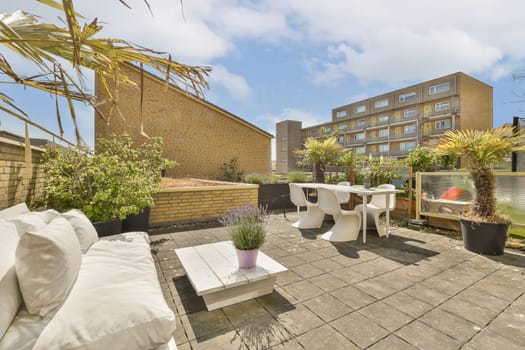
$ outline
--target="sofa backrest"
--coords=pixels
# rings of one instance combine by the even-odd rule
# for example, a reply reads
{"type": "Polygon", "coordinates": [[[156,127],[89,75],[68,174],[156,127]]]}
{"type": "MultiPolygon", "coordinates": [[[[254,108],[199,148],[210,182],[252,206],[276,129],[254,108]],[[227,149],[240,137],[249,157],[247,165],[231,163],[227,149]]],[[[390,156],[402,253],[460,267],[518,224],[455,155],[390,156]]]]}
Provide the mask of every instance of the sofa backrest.
{"type": "Polygon", "coordinates": [[[7,208],[2,210],[0,210],[0,219],[11,219],[21,214],[28,213],[30,212],[25,202],[23,202],[16,205],[7,208]]]}

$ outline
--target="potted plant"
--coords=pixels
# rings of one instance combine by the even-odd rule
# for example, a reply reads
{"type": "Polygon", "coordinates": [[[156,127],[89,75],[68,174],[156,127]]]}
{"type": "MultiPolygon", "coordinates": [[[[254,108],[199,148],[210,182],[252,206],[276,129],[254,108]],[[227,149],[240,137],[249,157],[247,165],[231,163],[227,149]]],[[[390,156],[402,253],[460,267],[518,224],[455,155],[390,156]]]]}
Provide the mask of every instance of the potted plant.
{"type": "MultiPolygon", "coordinates": [[[[100,236],[122,232],[122,221],[132,215],[141,213],[153,205],[153,196],[160,188],[160,168],[174,164],[161,157],[162,144],[160,140],[155,140],[136,149],[132,147],[131,139],[127,134],[98,140],[95,154],[85,149],[75,149],[56,146],[49,147],[44,154],[42,160],[46,177],[43,202],[46,206],[60,211],[64,211],[74,208],[81,209],[93,223],[100,236]]],[[[146,231],[149,218],[139,227],[123,227],[128,231],[146,231]]]]}
{"type": "Polygon", "coordinates": [[[460,217],[461,229],[465,248],[474,252],[487,255],[499,255],[503,254],[508,228],[510,222],[509,218],[496,212],[495,186],[497,181],[491,166],[507,157],[513,152],[525,149],[525,135],[514,130],[512,126],[506,125],[492,130],[458,130],[446,132],[434,150],[437,155],[461,156],[470,172],[473,183],[475,195],[471,203],[469,211],[460,217]]]}
{"type": "Polygon", "coordinates": [[[248,269],[256,266],[256,262],[259,249],[264,242],[266,234],[265,224],[266,216],[266,209],[262,207],[257,207],[253,205],[244,205],[239,208],[234,209],[229,211],[221,217],[221,222],[228,228],[232,241],[237,253],[239,268],[244,268],[248,269]]]}

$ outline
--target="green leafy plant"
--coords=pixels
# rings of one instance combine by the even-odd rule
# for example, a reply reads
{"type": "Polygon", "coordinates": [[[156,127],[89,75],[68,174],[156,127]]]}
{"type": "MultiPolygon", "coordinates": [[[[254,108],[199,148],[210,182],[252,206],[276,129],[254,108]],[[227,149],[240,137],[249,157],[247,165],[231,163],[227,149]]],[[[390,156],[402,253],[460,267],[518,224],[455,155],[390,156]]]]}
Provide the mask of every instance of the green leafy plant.
{"type": "Polygon", "coordinates": [[[269,180],[271,184],[276,184],[280,182],[280,177],[276,175],[271,175],[269,180]]]}
{"type": "Polygon", "coordinates": [[[316,182],[325,183],[324,174],[325,166],[334,163],[339,156],[343,151],[343,147],[338,143],[335,135],[323,140],[314,138],[308,138],[304,143],[304,149],[294,151],[300,157],[299,166],[313,165],[314,169],[314,179],[316,182]]]}
{"type": "Polygon", "coordinates": [[[224,214],[220,221],[224,225],[227,227],[234,245],[237,249],[244,250],[250,250],[260,248],[264,242],[266,234],[265,224],[267,216],[266,208],[262,207],[257,207],[253,205],[244,205],[239,208],[233,209],[224,214]]]}
{"type": "Polygon", "coordinates": [[[153,195],[160,190],[161,169],[175,165],[175,162],[162,158],[162,139],[156,138],[136,149],[129,135],[114,135],[109,138],[97,140],[96,151],[93,155],[87,150],[82,150],[53,146],[47,149],[42,158],[46,175],[45,194],[42,200],[47,207],[63,211],[73,208],[81,209],[92,221],[106,221],[114,219],[123,219],[128,215],[141,213],[145,207],[153,206],[153,195]]]}
{"type": "Polygon", "coordinates": [[[304,172],[289,172],[287,176],[287,178],[288,182],[299,183],[306,183],[311,181],[311,176],[308,174],[304,172]]]}
{"type": "Polygon", "coordinates": [[[249,174],[245,176],[244,181],[244,182],[252,184],[262,184],[264,183],[264,179],[262,175],[256,174],[249,174]]]}
{"type": "Polygon", "coordinates": [[[239,163],[238,161],[238,157],[235,157],[226,162],[225,161],[221,167],[221,171],[223,172],[223,178],[221,178],[225,181],[234,182],[239,182],[242,180],[242,176],[244,172],[244,171],[240,169],[239,163]]]}
{"type": "Polygon", "coordinates": [[[509,222],[508,217],[496,214],[496,206],[495,191],[496,179],[492,169],[493,164],[508,156],[514,151],[525,150],[525,135],[519,132],[515,132],[512,126],[506,125],[490,130],[458,130],[446,132],[434,150],[438,155],[460,156],[467,162],[466,167],[469,168],[475,191],[475,197],[471,204],[469,212],[464,216],[471,220],[485,222],[509,222]]]}
{"type": "Polygon", "coordinates": [[[410,150],[408,155],[404,162],[406,166],[412,167],[413,173],[417,172],[430,171],[433,169],[435,161],[435,154],[430,148],[417,145],[414,149],[410,150]]]}

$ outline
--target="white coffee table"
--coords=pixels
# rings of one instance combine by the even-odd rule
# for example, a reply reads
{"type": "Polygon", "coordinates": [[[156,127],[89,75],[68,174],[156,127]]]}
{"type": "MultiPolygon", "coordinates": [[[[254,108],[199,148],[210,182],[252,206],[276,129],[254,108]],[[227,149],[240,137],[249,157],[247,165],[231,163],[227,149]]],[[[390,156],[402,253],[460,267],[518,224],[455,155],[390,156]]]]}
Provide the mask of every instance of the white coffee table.
{"type": "Polygon", "coordinates": [[[257,266],[251,269],[239,269],[235,249],[231,241],[223,241],[216,243],[208,244],[191,247],[175,249],[176,254],[181,262],[192,285],[197,295],[202,296],[209,311],[260,296],[272,293],[277,276],[287,271],[285,267],[259,250],[257,261],[257,266]]]}

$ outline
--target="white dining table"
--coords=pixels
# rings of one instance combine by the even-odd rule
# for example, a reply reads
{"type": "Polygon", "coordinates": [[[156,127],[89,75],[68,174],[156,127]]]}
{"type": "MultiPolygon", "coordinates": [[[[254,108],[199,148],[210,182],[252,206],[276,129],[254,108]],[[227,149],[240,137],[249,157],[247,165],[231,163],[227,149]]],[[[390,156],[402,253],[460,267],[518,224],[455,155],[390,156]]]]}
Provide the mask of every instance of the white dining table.
{"type": "MultiPolygon", "coordinates": [[[[362,186],[355,186],[340,185],[317,183],[296,183],[299,187],[312,189],[325,188],[335,192],[344,192],[357,194],[363,198],[363,216],[362,221],[363,243],[366,243],[367,221],[367,208],[366,204],[368,200],[368,196],[371,195],[384,194],[386,197],[386,207],[390,208],[390,194],[395,193],[401,193],[401,190],[393,189],[380,189],[372,187],[367,189],[362,186]]],[[[390,210],[386,210],[386,237],[389,238],[389,228],[390,210]]],[[[308,215],[308,211],[307,213],[304,215],[308,215]]]]}

